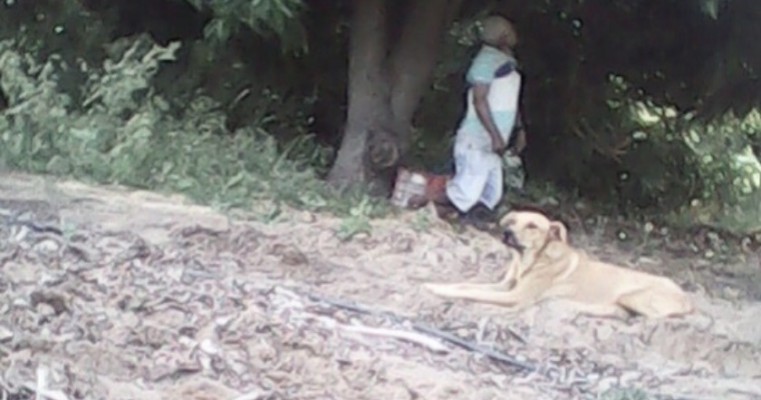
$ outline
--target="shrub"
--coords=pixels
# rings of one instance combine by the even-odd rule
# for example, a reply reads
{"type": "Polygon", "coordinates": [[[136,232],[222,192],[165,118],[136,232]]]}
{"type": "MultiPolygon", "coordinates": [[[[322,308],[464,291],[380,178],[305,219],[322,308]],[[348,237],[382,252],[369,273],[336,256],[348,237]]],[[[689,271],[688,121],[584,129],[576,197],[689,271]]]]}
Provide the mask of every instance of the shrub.
{"type": "Polygon", "coordinates": [[[328,211],[357,218],[356,204],[362,204],[361,213],[367,217],[379,215],[386,210],[383,201],[370,199],[359,190],[349,193],[334,193],[317,177],[313,165],[325,167],[328,153],[307,136],[299,136],[283,151],[279,151],[276,142],[263,127],[268,121],[250,124],[231,133],[226,131],[224,114],[212,99],[199,95],[192,100],[182,115],[174,116],[169,111],[168,101],[154,91],[151,80],[163,64],[174,60],[179,43],[172,43],[165,47],[158,46],[145,36],[139,36],[112,59],[106,59],[100,69],[81,64],[78,68],[88,76],[80,88],[82,104],[73,104],[72,96],[60,90],[60,79],[71,67],[55,55],[39,63],[19,49],[13,40],[0,41],[0,86],[8,98],[10,107],[0,114],[0,159],[10,167],[31,172],[70,176],[87,181],[124,184],[147,189],[181,192],[200,202],[220,208],[247,207],[255,200],[272,200],[315,211],[328,211]]]}

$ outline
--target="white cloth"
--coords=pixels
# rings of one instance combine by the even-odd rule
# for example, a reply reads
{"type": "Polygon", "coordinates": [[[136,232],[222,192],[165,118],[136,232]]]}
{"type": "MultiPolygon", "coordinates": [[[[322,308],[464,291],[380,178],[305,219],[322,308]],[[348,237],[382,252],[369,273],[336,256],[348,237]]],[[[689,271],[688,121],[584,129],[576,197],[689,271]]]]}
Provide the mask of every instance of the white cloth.
{"type": "Polygon", "coordinates": [[[491,151],[485,151],[465,143],[457,142],[454,149],[454,156],[456,175],[447,183],[446,192],[449,199],[460,212],[467,212],[479,202],[491,210],[495,209],[503,195],[503,179],[502,160],[497,154],[491,151]]]}

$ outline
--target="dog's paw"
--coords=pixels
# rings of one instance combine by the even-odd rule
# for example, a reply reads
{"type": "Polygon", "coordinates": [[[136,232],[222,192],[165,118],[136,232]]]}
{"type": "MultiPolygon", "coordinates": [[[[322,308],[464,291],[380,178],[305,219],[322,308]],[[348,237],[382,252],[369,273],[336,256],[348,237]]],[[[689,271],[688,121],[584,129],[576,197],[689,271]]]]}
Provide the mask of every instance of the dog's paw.
{"type": "Polygon", "coordinates": [[[421,285],[424,290],[431,291],[431,292],[435,290],[435,287],[438,285],[431,283],[425,283],[421,285]]]}
{"type": "Polygon", "coordinates": [[[432,283],[426,283],[422,285],[423,289],[435,294],[439,294],[442,290],[444,285],[432,283]]]}
{"type": "Polygon", "coordinates": [[[423,285],[424,289],[435,295],[445,297],[449,297],[454,295],[456,291],[450,284],[440,284],[428,283],[423,285]]]}

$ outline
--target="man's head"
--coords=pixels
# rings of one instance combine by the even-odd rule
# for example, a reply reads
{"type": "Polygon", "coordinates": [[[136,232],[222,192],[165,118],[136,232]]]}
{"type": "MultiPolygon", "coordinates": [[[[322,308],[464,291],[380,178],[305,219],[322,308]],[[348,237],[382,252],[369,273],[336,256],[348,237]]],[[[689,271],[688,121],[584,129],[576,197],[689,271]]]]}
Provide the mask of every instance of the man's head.
{"type": "Polygon", "coordinates": [[[503,229],[503,240],[506,245],[517,250],[522,253],[525,251],[537,251],[543,247],[550,241],[559,241],[567,243],[567,229],[562,222],[551,220],[541,213],[533,211],[511,211],[501,219],[500,225],[503,229]]]}
{"type": "Polygon", "coordinates": [[[503,49],[506,48],[514,48],[518,42],[518,38],[517,33],[512,23],[503,17],[497,15],[493,15],[486,18],[482,21],[481,39],[485,44],[503,49]]]}

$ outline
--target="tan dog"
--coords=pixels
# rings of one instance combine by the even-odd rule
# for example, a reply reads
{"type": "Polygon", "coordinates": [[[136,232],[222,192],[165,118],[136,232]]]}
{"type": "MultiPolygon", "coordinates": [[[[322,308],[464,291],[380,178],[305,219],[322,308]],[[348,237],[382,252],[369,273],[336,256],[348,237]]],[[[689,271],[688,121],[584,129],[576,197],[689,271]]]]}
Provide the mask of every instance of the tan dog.
{"type": "Polygon", "coordinates": [[[667,278],[617,266],[594,259],[582,251],[574,248],[568,243],[566,227],[560,222],[551,220],[541,213],[528,211],[512,211],[502,218],[499,225],[504,228],[504,243],[509,247],[513,257],[503,280],[495,284],[464,283],[460,284],[425,284],[425,288],[442,297],[463,299],[506,306],[514,310],[522,309],[544,300],[553,298],[569,300],[582,312],[599,316],[623,316],[630,312],[650,318],[661,318],[691,313],[693,307],[687,296],[677,284],[667,278]]]}

